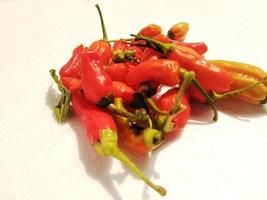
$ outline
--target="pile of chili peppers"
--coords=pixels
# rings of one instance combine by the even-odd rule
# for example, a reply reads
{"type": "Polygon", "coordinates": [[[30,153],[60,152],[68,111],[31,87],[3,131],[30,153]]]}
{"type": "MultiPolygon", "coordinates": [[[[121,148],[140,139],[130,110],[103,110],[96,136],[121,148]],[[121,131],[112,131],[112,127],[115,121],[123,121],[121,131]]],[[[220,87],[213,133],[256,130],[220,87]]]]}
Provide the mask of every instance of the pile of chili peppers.
{"type": "Polygon", "coordinates": [[[170,136],[177,134],[186,124],[190,116],[190,102],[194,100],[203,103],[208,103],[214,111],[213,121],[217,121],[218,115],[215,102],[228,97],[234,97],[253,104],[261,104],[266,103],[267,89],[267,73],[257,67],[247,64],[222,60],[207,60],[204,55],[208,48],[204,42],[191,43],[183,42],[189,29],[189,24],[183,22],[173,25],[165,36],[160,26],[153,24],[146,26],[136,34],[131,34],[132,38],[109,41],[107,37],[105,26],[100,8],[96,5],[100,18],[104,38],[94,42],[88,47],[81,45],[75,48],[70,59],[59,71],[60,79],[56,74],[54,69],[49,70],[51,75],[57,84],[62,95],[58,105],[54,107],[55,118],[60,122],[66,120],[72,108],[75,114],[80,117],[83,123],[86,135],[96,152],[104,156],[111,156],[121,161],[146,183],[162,195],[166,195],[166,191],[163,187],[153,184],[124,153],[118,148],[118,140],[122,142],[135,152],[142,154],[147,154],[159,146],[170,136]]]}

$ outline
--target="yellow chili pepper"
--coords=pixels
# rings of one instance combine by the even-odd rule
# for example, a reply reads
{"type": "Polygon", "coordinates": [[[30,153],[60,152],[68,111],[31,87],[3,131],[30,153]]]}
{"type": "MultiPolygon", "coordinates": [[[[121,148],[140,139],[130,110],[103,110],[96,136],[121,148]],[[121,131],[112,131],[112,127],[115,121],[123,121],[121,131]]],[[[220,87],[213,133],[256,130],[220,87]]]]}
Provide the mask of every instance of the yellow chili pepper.
{"type": "Polygon", "coordinates": [[[181,23],[174,24],[169,30],[167,34],[169,38],[180,41],[183,41],[184,40],[189,29],[189,24],[185,22],[179,22],[181,23]]]}
{"type": "Polygon", "coordinates": [[[267,91],[267,82],[266,78],[267,76],[267,72],[266,72],[259,68],[255,66],[248,64],[237,62],[222,60],[211,60],[208,62],[210,62],[216,66],[225,70],[232,76],[233,80],[233,82],[231,86],[231,90],[229,93],[232,91],[236,91],[236,92],[229,95],[244,101],[254,104],[259,104],[266,103],[267,91]]]}

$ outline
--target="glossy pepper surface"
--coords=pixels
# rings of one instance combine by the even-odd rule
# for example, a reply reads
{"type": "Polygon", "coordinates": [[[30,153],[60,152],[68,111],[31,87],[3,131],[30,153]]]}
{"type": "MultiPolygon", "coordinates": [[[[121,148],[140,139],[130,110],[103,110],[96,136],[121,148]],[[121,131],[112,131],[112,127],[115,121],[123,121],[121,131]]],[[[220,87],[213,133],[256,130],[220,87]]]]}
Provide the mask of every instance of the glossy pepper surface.
{"type": "Polygon", "coordinates": [[[139,31],[138,35],[140,35],[153,38],[154,37],[162,33],[162,30],[160,26],[155,24],[151,24],[143,28],[139,31]]]}
{"type": "Polygon", "coordinates": [[[100,61],[100,57],[97,52],[90,52],[92,53],[83,54],[81,55],[82,67],[81,85],[85,95],[88,100],[93,103],[98,103],[101,99],[102,97],[106,97],[112,94],[112,80],[109,76],[104,70],[103,66],[102,66],[100,61]]]}

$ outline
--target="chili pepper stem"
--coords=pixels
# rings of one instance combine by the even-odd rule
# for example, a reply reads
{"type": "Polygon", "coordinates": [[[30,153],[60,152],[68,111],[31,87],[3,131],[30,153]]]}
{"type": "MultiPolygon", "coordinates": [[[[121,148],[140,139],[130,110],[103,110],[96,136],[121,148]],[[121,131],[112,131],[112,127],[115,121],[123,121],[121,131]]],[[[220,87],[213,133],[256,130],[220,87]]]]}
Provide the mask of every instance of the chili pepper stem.
{"type": "Polygon", "coordinates": [[[108,43],[108,39],[106,30],[104,21],[103,17],[99,4],[96,4],[95,6],[97,9],[100,17],[102,30],[103,36],[103,40],[107,41],[108,43]]]}
{"type": "Polygon", "coordinates": [[[147,128],[143,130],[144,137],[143,139],[145,144],[148,148],[152,150],[159,146],[162,142],[163,140],[163,136],[162,132],[161,132],[158,130],[150,128],[147,128]]]}
{"type": "Polygon", "coordinates": [[[113,130],[109,129],[105,129],[101,131],[100,136],[100,142],[96,144],[94,144],[94,147],[97,153],[104,156],[110,156],[115,158],[119,160],[123,163],[130,169],[141,179],[148,185],[156,191],[163,196],[166,195],[166,191],[163,187],[156,185],[148,179],[134,163],[119,149],[117,145],[118,141],[118,137],[116,133],[113,130]]]}
{"type": "Polygon", "coordinates": [[[195,79],[195,73],[190,71],[182,70],[183,82],[179,90],[176,95],[175,100],[169,113],[166,118],[164,124],[163,122],[163,127],[162,129],[164,133],[170,132],[169,131],[171,122],[174,115],[182,109],[183,109],[181,102],[181,100],[187,88],[191,82],[191,81],[195,79]]]}
{"type": "Polygon", "coordinates": [[[145,97],[145,99],[148,104],[153,110],[159,114],[164,115],[168,115],[169,113],[160,109],[151,98],[145,97]]]}
{"type": "Polygon", "coordinates": [[[195,86],[205,98],[209,105],[211,105],[212,108],[214,113],[213,121],[217,121],[218,119],[218,112],[213,100],[207,93],[205,90],[198,81],[197,79],[193,79],[192,81],[195,86]]]}
{"type": "Polygon", "coordinates": [[[150,43],[151,44],[155,45],[155,46],[159,48],[153,48],[158,51],[159,50],[161,50],[163,54],[163,56],[165,56],[166,57],[172,50],[175,46],[175,44],[173,43],[165,43],[152,39],[148,37],[132,34],[129,34],[132,36],[138,39],[144,40],[150,43]]]}
{"type": "Polygon", "coordinates": [[[195,73],[191,71],[182,70],[181,72],[183,77],[183,82],[177,94],[176,95],[175,100],[173,104],[172,108],[170,112],[170,115],[172,115],[176,113],[176,112],[180,110],[179,109],[182,97],[184,94],[189,85],[194,78],[195,80],[195,73]]]}
{"type": "Polygon", "coordinates": [[[251,89],[257,86],[262,83],[266,80],[267,80],[267,76],[265,77],[261,80],[253,84],[246,86],[246,87],[235,90],[220,94],[212,91],[211,95],[211,99],[212,97],[213,101],[216,101],[221,100],[225,98],[234,96],[241,93],[251,89]]]}
{"type": "Polygon", "coordinates": [[[133,116],[133,114],[127,111],[117,108],[114,104],[110,104],[107,108],[109,110],[124,117],[129,118],[133,116]]]}
{"type": "Polygon", "coordinates": [[[54,105],[53,111],[55,115],[56,119],[58,122],[62,122],[65,121],[70,113],[71,108],[70,106],[71,98],[71,94],[69,90],[65,87],[59,79],[60,78],[56,75],[56,71],[53,69],[52,69],[49,71],[51,76],[57,85],[61,93],[61,97],[57,105],[55,107],[54,105]]]}
{"type": "Polygon", "coordinates": [[[111,43],[114,42],[116,42],[121,40],[124,41],[132,41],[134,39],[132,38],[125,38],[127,39],[120,38],[122,39],[109,40],[107,41],[111,43]]]}
{"type": "Polygon", "coordinates": [[[152,128],[153,126],[152,121],[150,117],[146,112],[145,110],[140,110],[135,113],[132,113],[128,111],[124,108],[122,99],[120,98],[115,98],[115,100],[119,106],[117,106],[114,104],[109,104],[109,106],[107,106],[107,109],[114,113],[118,114],[119,115],[127,118],[128,122],[138,122],[142,121],[146,122],[147,126],[148,127],[152,128]]]}

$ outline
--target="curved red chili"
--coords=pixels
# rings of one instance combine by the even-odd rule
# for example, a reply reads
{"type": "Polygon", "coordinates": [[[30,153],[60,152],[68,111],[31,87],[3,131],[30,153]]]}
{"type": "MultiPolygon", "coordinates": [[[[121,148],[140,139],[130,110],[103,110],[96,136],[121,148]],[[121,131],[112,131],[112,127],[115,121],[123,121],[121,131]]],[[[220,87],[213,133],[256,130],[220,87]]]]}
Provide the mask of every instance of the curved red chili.
{"type": "Polygon", "coordinates": [[[160,59],[156,60],[148,60],[141,63],[130,70],[128,74],[126,79],[128,85],[134,88],[137,88],[141,83],[149,81],[153,81],[159,83],[171,86],[178,84],[180,80],[179,75],[180,77],[180,66],[178,62],[174,60],[166,59],[160,59]]]}
{"type": "Polygon", "coordinates": [[[199,54],[194,50],[190,48],[184,46],[180,46],[176,45],[170,53],[169,52],[168,58],[171,59],[178,61],[181,65],[184,68],[188,70],[193,71],[196,73],[196,77],[199,82],[201,83],[204,88],[208,90],[212,90],[218,92],[225,92],[230,90],[233,79],[227,74],[227,72],[213,65],[208,62],[199,54]]]}

